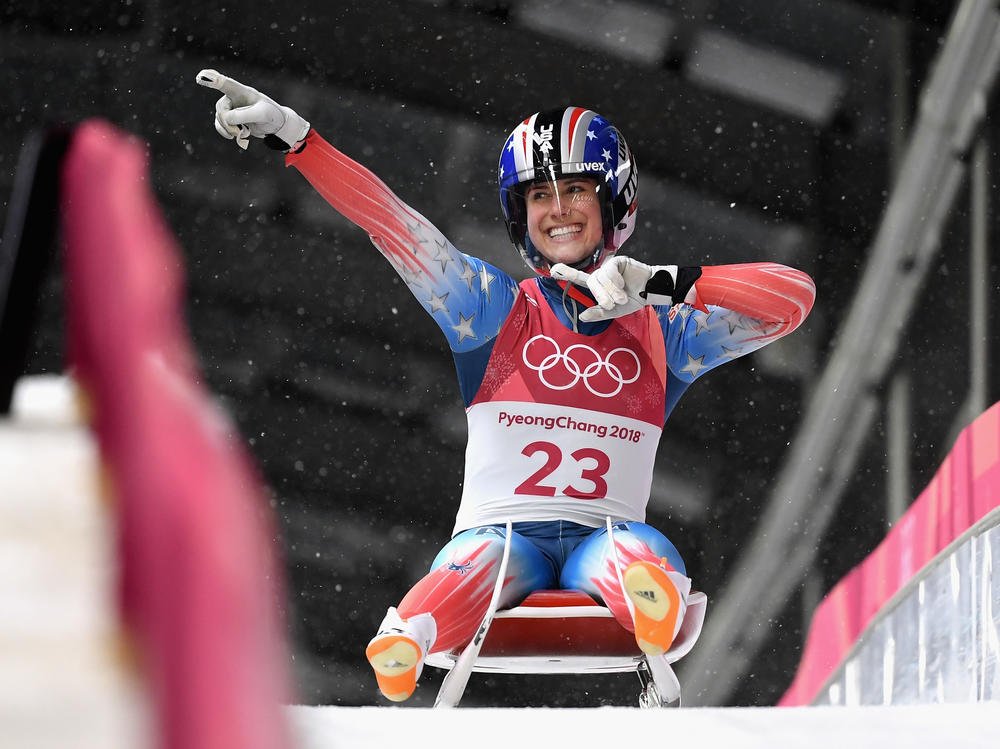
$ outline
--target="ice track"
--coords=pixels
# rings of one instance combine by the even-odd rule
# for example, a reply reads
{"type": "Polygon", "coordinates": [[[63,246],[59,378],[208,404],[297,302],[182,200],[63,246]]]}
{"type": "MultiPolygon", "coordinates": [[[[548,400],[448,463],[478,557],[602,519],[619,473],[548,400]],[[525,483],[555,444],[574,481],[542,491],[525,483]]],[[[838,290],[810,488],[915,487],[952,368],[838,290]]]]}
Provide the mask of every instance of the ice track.
{"type": "Polygon", "coordinates": [[[640,746],[694,749],[737,748],[746,749],[887,749],[897,747],[939,749],[982,749],[999,746],[1000,703],[972,704],[881,707],[723,708],[684,708],[677,710],[640,710],[636,708],[460,708],[453,710],[387,707],[290,707],[289,714],[298,749],[379,749],[397,747],[409,749],[446,749],[453,746],[474,749],[617,747],[640,746]]]}

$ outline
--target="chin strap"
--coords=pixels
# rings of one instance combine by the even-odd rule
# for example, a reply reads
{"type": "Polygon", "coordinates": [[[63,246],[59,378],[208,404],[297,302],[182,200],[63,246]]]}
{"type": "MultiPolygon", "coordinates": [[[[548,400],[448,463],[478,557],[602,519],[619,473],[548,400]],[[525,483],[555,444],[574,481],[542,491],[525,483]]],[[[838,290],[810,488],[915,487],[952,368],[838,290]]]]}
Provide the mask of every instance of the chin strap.
{"type": "Polygon", "coordinates": [[[557,281],[558,286],[563,290],[564,294],[568,296],[586,308],[594,306],[597,303],[576,286],[567,281],[557,281]]]}

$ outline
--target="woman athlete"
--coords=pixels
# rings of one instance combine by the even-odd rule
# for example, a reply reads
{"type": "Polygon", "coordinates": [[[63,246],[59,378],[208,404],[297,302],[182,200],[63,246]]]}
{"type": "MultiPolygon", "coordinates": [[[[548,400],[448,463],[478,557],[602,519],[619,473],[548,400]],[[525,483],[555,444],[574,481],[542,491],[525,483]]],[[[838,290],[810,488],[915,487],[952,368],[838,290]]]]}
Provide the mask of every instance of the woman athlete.
{"type": "Polygon", "coordinates": [[[384,697],[399,702],[413,695],[427,653],[461,648],[470,640],[488,609],[506,539],[506,522],[512,521],[509,560],[499,608],[514,607],[533,590],[556,587],[582,590],[604,603],[647,655],[668,651],[683,621],[692,584],[678,551],[662,533],[644,523],[657,445],[666,419],[688,385],[708,370],[766,345],[798,328],[813,306],[816,286],[806,273],[771,262],[715,266],[648,265],[618,253],[636,225],[637,169],[622,133],[595,112],[577,106],[535,114],[517,124],[502,148],[498,171],[501,208],[511,240],[536,276],[519,283],[501,270],[453,246],[427,219],[401,200],[371,171],[339,152],[295,112],[255,90],[209,69],[197,75],[197,83],[223,92],[216,106],[215,130],[245,148],[252,136],[285,153],[286,165],[295,167],[335,209],[362,228],[445,334],[453,353],[469,425],[463,491],[451,540],[440,551],[427,574],[388,613],[365,651],[384,697]],[[612,526],[615,556],[607,535],[612,526]]]}

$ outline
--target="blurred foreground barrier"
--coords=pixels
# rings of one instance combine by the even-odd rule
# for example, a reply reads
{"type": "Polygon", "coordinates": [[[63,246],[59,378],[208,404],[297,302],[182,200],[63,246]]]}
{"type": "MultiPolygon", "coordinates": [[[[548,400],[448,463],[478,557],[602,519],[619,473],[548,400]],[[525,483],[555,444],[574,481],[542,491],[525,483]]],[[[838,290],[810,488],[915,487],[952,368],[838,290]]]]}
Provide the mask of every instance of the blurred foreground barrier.
{"type": "MultiPolygon", "coordinates": [[[[148,745],[174,749],[282,749],[290,744],[282,706],[292,698],[279,606],[284,594],[271,518],[258,477],[239,435],[202,387],[184,322],[181,256],[151,192],[144,145],[102,121],[85,121],[67,134],[57,159],[37,160],[58,172],[58,187],[48,199],[59,201],[65,245],[66,311],[69,368],[80,389],[97,447],[113,542],[110,553],[117,584],[114,610],[137,661],[136,679],[147,696],[153,725],[148,745]]],[[[35,256],[46,250],[29,242],[30,230],[5,232],[5,237],[21,237],[15,249],[5,240],[4,267],[15,269],[7,287],[25,298],[38,290],[25,288],[25,279],[39,276],[18,271],[17,257],[35,256]]],[[[56,449],[47,463],[44,443],[33,470],[58,475],[67,469],[56,449]]],[[[28,493],[4,497],[5,503],[36,502],[37,523],[44,524],[51,505],[28,493]]],[[[20,322],[4,313],[3,327],[17,327],[20,322]]],[[[87,735],[77,735],[72,745],[89,746],[87,735]]],[[[72,721],[72,715],[51,710],[47,715],[72,721]]],[[[44,563],[44,551],[27,560],[44,563]]],[[[33,191],[29,203],[44,199],[33,191]]]]}
{"type": "Polygon", "coordinates": [[[833,588],[816,610],[796,677],[780,705],[801,705],[813,702],[840,704],[893,704],[927,702],[1000,700],[1000,636],[1000,581],[991,572],[1000,561],[1000,404],[995,404],[963,431],[932,481],[870,556],[833,588]]]}

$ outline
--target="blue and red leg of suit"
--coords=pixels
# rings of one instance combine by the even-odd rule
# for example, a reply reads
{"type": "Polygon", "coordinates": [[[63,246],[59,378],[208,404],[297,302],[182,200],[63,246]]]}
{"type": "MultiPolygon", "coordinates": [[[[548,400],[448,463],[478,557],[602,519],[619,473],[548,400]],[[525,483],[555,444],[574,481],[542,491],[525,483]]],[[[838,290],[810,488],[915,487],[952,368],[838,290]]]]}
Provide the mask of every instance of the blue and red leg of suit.
{"type": "MultiPolygon", "coordinates": [[[[621,588],[606,528],[594,529],[570,523],[556,521],[541,523],[519,523],[514,526],[507,570],[499,602],[500,609],[516,606],[534,590],[557,588],[582,590],[605,604],[624,628],[633,631],[632,615],[621,588]]],[[[486,614],[494,589],[506,539],[506,530],[496,525],[462,531],[456,535],[437,555],[428,574],[414,585],[396,608],[404,619],[423,613],[431,613],[437,624],[437,638],[431,649],[435,652],[455,650],[468,643],[486,614]]],[[[650,526],[637,522],[614,523],[613,533],[620,570],[637,561],[648,561],[685,575],[685,566],[677,550],[665,536],[650,526]]]]}

